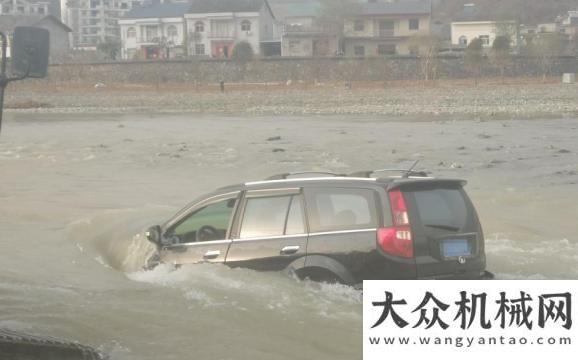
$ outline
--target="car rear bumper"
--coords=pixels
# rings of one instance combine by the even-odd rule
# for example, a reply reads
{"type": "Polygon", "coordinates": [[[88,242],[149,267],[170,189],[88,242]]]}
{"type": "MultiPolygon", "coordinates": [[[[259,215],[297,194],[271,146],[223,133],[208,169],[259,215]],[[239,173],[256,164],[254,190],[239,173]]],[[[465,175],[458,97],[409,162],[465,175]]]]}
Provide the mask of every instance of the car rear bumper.
{"type": "Polygon", "coordinates": [[[430,277],[421,277],[417,279],[421,280],[491,280],[495,278],[494,274],[488,271],[481,271],[483,272],[466,273],[460,274],[438,275],[430,277]]]}

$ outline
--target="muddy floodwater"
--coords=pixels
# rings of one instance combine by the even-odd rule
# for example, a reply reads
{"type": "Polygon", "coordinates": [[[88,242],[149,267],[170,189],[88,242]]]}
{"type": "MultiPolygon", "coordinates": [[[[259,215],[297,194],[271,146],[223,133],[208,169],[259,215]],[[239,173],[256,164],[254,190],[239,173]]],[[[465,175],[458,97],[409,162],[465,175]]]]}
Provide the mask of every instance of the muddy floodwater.
{"type": "Polygon", "coordinates": [[[361,358],[361,293],[348,287],[301,282],[276,273],[262,273],[216,265],[193,265],[174,270],[163,266],[147,273],[139,269],[150,248],[140,233],[149,225],[160,223],[192,199],[219,186],[266,177],[276,173],[308,169],[347,172],[411,164],[415,160],[436,176],[465,178],[469,183],[466,188],[477,208],[484,228],[489,269],[502,279],[578,279],[578,120],[442,121],[344,117],[217,117],[194,115],[51,115],[10,113],[0,138],[0,326],[76,340],[97,347],[118,359],[354,359],[361,358]]]}

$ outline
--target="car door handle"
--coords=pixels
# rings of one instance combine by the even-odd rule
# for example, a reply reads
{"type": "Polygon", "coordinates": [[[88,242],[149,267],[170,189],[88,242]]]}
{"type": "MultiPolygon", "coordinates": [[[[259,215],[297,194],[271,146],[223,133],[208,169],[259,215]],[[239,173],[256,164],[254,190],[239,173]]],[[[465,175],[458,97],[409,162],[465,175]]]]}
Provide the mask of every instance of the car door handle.
{"type": "Polygon", "coordinates": [[[211,251],[207,251],[204,255],[203,258],[208,260],[212,259],[216,259],[220,255],[220,251],[218,250],[209,250],[211,251]]]}
{"type": "Polygon", "coordinates": [[[285,246],[280,250],[280,254],[283,255],[289,255],[294,254],[298,252],[300,248],[300,246],[285,246]]]}

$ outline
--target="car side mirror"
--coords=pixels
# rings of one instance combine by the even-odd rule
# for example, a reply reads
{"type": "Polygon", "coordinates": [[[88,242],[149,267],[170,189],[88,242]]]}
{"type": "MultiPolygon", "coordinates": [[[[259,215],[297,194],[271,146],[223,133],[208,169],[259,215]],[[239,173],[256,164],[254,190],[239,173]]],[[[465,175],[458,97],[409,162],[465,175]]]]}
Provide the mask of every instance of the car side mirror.
{"type": "Polygon", "coordinates": [[[158,224],[147,229],[146,233],[145,234],[148,240],[152,243],[158,246],[162,246],[162,239],[161,228],[158,224]]]}
{"type": "Polygon", "coordinates": [[[48,30],[42,28],[22,26],[14,28],[11,56],[11,71],[14,76],[21,78],[31,77],[32,78],[44,78],[47,72],[49,57],[49,53],[50,35],[48,30]]]}

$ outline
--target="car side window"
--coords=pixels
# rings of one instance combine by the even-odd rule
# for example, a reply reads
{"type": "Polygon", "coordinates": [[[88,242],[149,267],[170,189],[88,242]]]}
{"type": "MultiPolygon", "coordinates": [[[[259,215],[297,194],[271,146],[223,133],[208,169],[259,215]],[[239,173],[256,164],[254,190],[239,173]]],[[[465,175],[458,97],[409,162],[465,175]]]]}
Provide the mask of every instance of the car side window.
{"type": "Polygon", "coordinates": [[[200,242],[226,239],[227,231],[236,201],[236,198],[217,201],[207,205],[197,210],[182,221],[171,230],[169,230],[168,236],[175,238],[175,242],[180,243],[200,242]]]}
{"type": "Polygon", "coordinates": [[[307,203],[310,215],[310,228],[312,232],[351,230],[377,227],[377,212],[374,191],[367,189],[343,188],[317,188],[311,189],[307,192],[307,203]]]}
{"type": "Polygon", "coordinates": [[[241,239],[246,238],[284,235],[285,225],[291,199],[291,196],[274,196],[272,197],[262,197],[248,198],[246,202],[241,225],[240,236],[241,239]]]}

